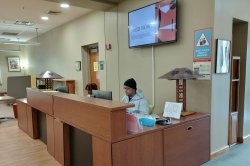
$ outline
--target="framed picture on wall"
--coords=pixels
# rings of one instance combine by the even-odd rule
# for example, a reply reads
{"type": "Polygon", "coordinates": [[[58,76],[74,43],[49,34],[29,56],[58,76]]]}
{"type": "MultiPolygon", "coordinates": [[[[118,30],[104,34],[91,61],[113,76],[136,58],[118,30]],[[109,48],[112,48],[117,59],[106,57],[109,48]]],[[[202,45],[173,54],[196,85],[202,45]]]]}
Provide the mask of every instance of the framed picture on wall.
{"type": "Polygon", "coordinates": [[[7,58],[8,60],[8,68],[10,72],[20,72],[21,71],[20,62],[20,58],[18,57],[9,57],[7,58]]]}
{"type": "Polygon", "coordinates": [[[230,63],[230,58],[231,46],[231,42],[227,40],[217,39],[216,42],[216,63],[215,67],[216,65],[215,73],[229,73],[230,63]]]}

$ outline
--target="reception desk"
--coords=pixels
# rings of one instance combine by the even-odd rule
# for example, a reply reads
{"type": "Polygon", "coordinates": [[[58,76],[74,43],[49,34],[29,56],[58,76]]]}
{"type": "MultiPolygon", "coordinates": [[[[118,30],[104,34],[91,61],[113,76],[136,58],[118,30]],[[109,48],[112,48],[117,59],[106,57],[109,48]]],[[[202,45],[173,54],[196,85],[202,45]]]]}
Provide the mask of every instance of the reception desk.
{"type": "Polygon", "coordinates": [[[184,166],[198,166],[210,159],[210,116],[207,114],[197,113],[181,119],[182,120],[174,120],[172,125],[165,126],[155,125],[155,127],[145,127],[141,130],[135,133],[128,132],[126,126],[126,108],[133,107],[133,105],[126,104],[118,102],[93,98],[83,97],[71,94],[65,94],[56,92],[42,92],[36,89],[27,89],[27,100],[18,100],[18,115],[22,114],[19,120],[19,127],[33,138],[39,138],[40,128],[38,117],[39,112],[45,114],[47,145],[48,151],[57,161],[63,165],[79,165],[110,166],[136,166],[140,165],[147,166],[184,166]],[[76,150],[77,147],[84,147],[76,150]]]}

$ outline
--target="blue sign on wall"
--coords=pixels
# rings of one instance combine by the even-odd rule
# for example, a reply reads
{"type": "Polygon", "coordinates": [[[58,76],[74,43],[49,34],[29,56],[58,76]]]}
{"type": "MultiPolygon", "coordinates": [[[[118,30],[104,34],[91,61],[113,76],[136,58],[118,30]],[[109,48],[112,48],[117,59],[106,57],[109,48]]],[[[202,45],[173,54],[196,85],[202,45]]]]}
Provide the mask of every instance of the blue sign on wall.
{"type": "Polygon", "coordinates": [[[195,31],[195,39],[194,56],[194,61],[211,61],[212,49],[212,29],[201,29],[203,30],[199,30],[195,31]]]}

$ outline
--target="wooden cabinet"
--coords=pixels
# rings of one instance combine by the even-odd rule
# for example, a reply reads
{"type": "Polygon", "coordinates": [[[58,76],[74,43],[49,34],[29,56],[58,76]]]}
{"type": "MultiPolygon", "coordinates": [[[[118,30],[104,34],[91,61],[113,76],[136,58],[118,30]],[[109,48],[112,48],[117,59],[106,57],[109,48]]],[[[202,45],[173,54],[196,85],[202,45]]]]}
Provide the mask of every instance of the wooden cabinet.
{"type": "Polygon", "coordinates": [[[19,99],[21,100],[17,100],[17,106],[18,120],[18,124],[19,128],[23,130],[25,132],[31,137],[35,139],[36,138],[38,138],[37,125],[37,114],[36,110],[32,109],[27,103],[26,99],[19,99]]]}
{"type": "Polygon", "coordinates": [[[67,86],[68,90],[68,93],[73,94],[75,94],[75,80],[71,80],[57,79],[53,79],[53,89],[55,89],[61,86],[67,86]]]}
{"type": "MultiPolygon", "coordinates": [[[[136,137],[119,142],[112,145],[112,150],[113,166],[162,166],[163,164],[163,140],[162,131],[156,131],[158,132],[154,132],[136,137]]],[[[171,165],[169,166],[173,166],[175,165],[171,165]]]]}
{"type": "MultiPolygon", "coordinates": [[[[210,160],[210,117],[208,116],[203,117],[199,118],[195,118],[188,120],[191,116],[186,118],[184,118],[179,124],[176,120],[173,125],[167,126],[166,127],[162,126],[162,129],[158,130],[158,131],[146,133],[112,144],[112,160],[113,166],[139,166],[137,165],[150,166],[154,165],[161,166],[199,166],[204,163],[210,160]]],[[[194,118],[197,115],[193,115],[194,118]]]]}
{"type": "Polygon", "coordinates": [[[210,118],[204,118],[199,120],[188,122],[181,125],[177,125],[177,126],[164,129],[164,165],[167,166],[198,166],[205,162],[207,162],[210,158],[210,118]]]}

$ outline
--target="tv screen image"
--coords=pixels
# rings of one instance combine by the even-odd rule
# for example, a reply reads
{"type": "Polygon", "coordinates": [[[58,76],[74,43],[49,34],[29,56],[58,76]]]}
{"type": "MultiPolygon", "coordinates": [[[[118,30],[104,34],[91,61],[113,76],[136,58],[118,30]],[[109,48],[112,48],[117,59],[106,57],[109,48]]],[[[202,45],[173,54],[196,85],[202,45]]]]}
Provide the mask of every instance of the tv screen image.
{"type": "Polygon", "coordinates": [[[129,47],[136,47],[148,45],[152,45],[165,43],[174,42],[176,41],[176,16],[177,18],[176,11],[176,0],[164,0],[159,2],[158,2],[142,8],[132,11],[128,13],[129,20],[128,24],[129,34],[129,47]]]}

